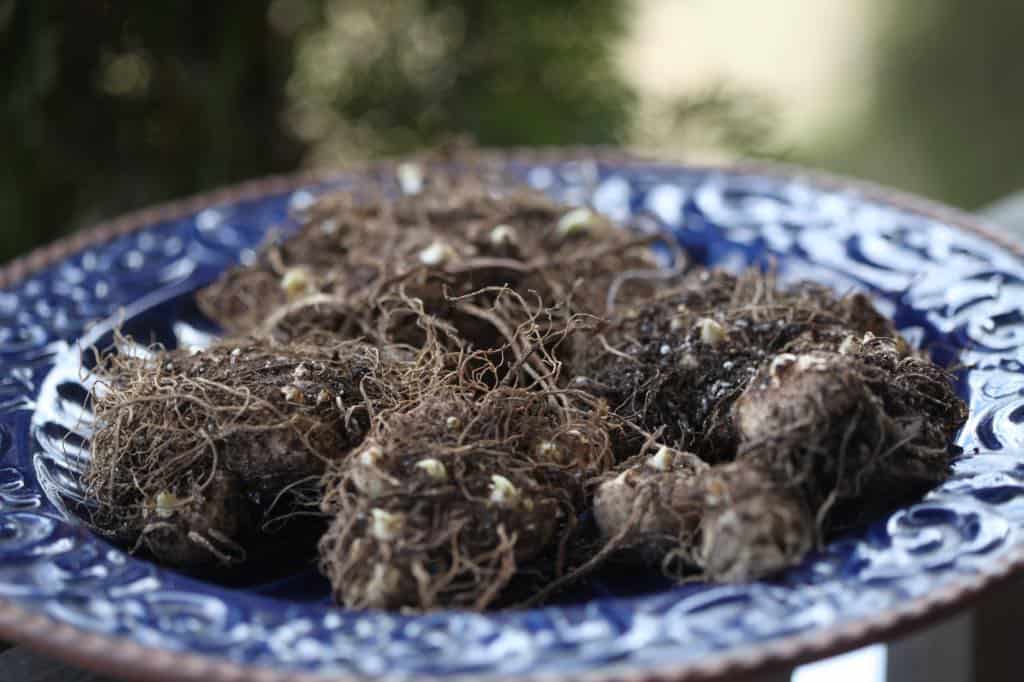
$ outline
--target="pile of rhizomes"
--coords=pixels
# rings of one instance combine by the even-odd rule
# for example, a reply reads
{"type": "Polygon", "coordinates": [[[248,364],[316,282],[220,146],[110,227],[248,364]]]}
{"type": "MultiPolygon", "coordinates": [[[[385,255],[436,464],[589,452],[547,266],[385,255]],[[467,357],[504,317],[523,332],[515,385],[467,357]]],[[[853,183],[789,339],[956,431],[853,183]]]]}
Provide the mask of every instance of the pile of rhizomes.
{"type": "Polygon", "coordinates": [[[672,576],[736,582],[758,578],[790,565],[831,535],[916,497],[950,474],[950,439],[967,417],[947,372],[911,347],[861,293],[841,296],[810,282],[782,288],[771,274],[753,270],[737,275],[687,265],[684,254],[668,247],[669,264],[657,260],[650,236],[617,228],[591,209],[566,206],[525,188],[495,192],[493,183],[470,172],[435,171],[398,194],[367,188],[325,195],[302,213],[299,233],[265,245],[254,264],[232,269],[198,295],[202,310],[227,332],[212,348],[103,356],[94,402],[98,423],[86,484],[97,506],[90,521],[101,532],[176,567],[200,573],[242,571],[272,555],[312,556],[314,546],[339,603],[352,607],[397,609],[472,608],[541,602],[607,562],[644,562],[672,576]]]}

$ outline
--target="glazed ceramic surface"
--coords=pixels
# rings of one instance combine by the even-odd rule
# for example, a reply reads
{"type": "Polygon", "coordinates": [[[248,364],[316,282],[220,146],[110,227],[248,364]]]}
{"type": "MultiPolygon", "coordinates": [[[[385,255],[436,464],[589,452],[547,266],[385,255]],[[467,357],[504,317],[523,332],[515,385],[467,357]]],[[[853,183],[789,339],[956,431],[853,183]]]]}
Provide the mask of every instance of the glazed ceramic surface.
{"type": "Polygon", "coordinates": [[[78,480],[89,458],[88,347],[107,344],[118,324],[137,339],[175,346],[204,345],[216,331],[196,310],[191,294],[233,263],[249,260],[270,229],[295,229],[291,216],[321,193],[360,181],[344,173],[292,190],[210,207],[72,254],[0,293],[0,599],[88,632],[127,638],[146,647],[201,654],[288,672],[454,676],[554,675],[684,669],[688,664],[760,643],[822,632],[873,617],[967,577],[978,576],[1020,549],[1024,501],[1024,262],[1006,249],[931,217],[871,200],[854,191],[778,175],[585,161],[541,163],[509,162],[509,174],[570,203],[587,203],[635,229],[665,232],[699,262],[733,269],[774,261],[784,277],[822,280],[842,291],[866,290],[909,338],[942,362],[960,362],[959,390],[970,402],[970,419],[956,442],[964,449],[953,478],[919,502],[834,543],[774,580],[740,585],[669,585],[656,576],[602,576],[553,607],[491,614],[444,612],[420,616],[348,611],[330,605],[326,584],[313,571],[230,586],[201,582],[127,554],[94,535],[78,519],[85,503],[78,480]]]}

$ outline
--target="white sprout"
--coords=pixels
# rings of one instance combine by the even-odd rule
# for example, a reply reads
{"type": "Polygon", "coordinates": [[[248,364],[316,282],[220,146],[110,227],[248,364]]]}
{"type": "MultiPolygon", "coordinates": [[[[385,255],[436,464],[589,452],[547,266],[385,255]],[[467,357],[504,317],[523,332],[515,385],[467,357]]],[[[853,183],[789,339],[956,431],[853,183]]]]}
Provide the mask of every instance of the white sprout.
{"type": "Polygon", "coordinates": [[[292,385],[281,388],[281,392],[287,401],[295,403],[303,403],[305,397],[303,392],[299,387],[292,385]]]}
{"type": "Polygon", "coordinates": [[[396,169],[396,175],[403,194],[411,195],[417,194],[422,190],[424,177],[421,167],[417,164],[412,162],[405,162],[398,165],[396,169]]]}
{"type": "Polygon", "coordinates": [[[648,466],[658,471],[667,471],[671,469],[674,458],[674,454],[671,449],[665,446],[661,446],[647,461],[648,466]]]}
{"type": "Polygon", "coordinates": [[[439,482],[445,482],[448,478],[446,468],[442,462],[433,458],[427,458],[416,463],[415,467],[422,470],[432,479],[439,482]]]}
{"type": "Polygon", "coordinates": [[[500,475],[491,475],[491,490],[489,498],[491,502],[503,506],[513,506],[519,501],[521,494],[518,488],[508,479],[500,475]]]}
{"type": "Polygon", "coordinates": [[[434,267],[442,265],[456,256],[455,251],[443,241],[437,240],[432,243],[421,251],[418,256],[419,261],[424,265],[430,267],[434,267]]]}
{"type": "Polygon", "coordinates": [[[289,300],[295,300],[309,293],[313,287],[312,277],[309,271],[304,268],[297,267],[288,269],[281,278],[281,286],[289,300]]]}
{"type": "Polygon", "coordinates": [[[711,318],[704,317],[699,319],[696,323],[699,333],[699,337],[702,342],[710,346],[716,346],[722,343],[726,338],[727,334],[725,328],[718,322],[711,318]]]}
{"type": "Polygon", "coordinates": [[[176,508],[183,502],[172,493],[164,491],[157,494],[155,501],[155,513],[162,518],[167,518],[173,515],[176,508]]]}
{"type": "Polygon", "coordinates": [[[596,216],[589,208],[580,207],[569,211],[560,218],[556,226],[556,233],[563,238],[577,234],[583,234],[588,232],[593,228],[596,216]]]}
{"type": "Polygon", "coordinates": [[[517,240],[517,234],[515,228],[506,224],[500,224],[493,228],[489,235],[489,240],[492,245],[497,246],[503,246],[515,243],[517,240]]]}
{"type": "Polygon", "coordinates": [[[385,542],[395,539],[401,532],[404,526],[405,518],[403,514],[390,512],[379,508],[375,508],[371,510],[372,519],[371,532],[376,539],[385,542]]]}

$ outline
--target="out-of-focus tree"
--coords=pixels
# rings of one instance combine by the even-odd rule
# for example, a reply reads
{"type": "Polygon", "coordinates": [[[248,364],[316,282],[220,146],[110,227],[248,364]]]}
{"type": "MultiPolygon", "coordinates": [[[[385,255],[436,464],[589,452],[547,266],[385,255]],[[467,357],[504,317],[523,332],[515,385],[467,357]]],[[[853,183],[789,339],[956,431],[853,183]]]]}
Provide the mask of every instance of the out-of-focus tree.
{"type": "Polygon", "coordinates": [[[3,222],[0,259],[7,258],[78,223],[222,182],[294,166],[302,155],[302,145],[281,133],[279,120],[285,102],[283,86],[291,71],[291,43],[267,22],[266,4],[255,2],[147,2],[0,0],[0,85],[6,101],[0,112],[0,218],[3,222]]]}
{"type": "Polygon", "coordinates": [[[970,208],[1024,187],[1024,47],[1019,36],[1024,21],[1024,4],[999,0],[931,0],[916,2],[875,1],[880,12],[876,45],[873,51],[875,84],[868,109],[840,135],[803,153],[815,163],[889,183],[970,208]]]}
{"type": "Polygon", "coordinates": [[[741,158],[785,160],[791,155],[790,147],[778,141],[779,117],[777,103],[764,94],[723,80],[669,97],[647,97],[634,116],[631,142],[645,154],[700,162],[710,160],[720,161],[741,158]]]}
{"type": "Polygon", "coordinates": [[[0,113],[0,219],[2,223],[1,261],[74,226],[151,202],[242,178],[291,169],[303,162],[331,162],[356,156],[395,153],[441,141],[453,133],[468,133],[482,144],[615,143],[626,135],[634,94],[615,68],[613,50],[625,33],[626,0],[278,0],[149,2],[0,0],[0,83],[6,102],[0,113]]]}
{"type": "Polygon", "coordinates": [[[708,149],[728,155],[786,157],[870,177],[970,207],[1024,186],[1023,97],[1015,87],[1024,73],[1016,27],[1024,20],[1024,5],[988,0],[925,0],[913,3],[874,1],[879,11],[874,77],[867,109],[827,139],[805,142],[797,151],[775,147],[773,103],[726,84],[638,105],[638,95],[616,67],[617,48],[627,34],[632,0],[182,0],[171,3],[100,0],[0,0],[0,128],[0,262],[70,228],[128,209],[243,178],[358,157],[401,153],[465,133],[484,145],[636,143],[645,148],[708,149]]]}
{"type": "MultiPolygon", "coordinates": [[[[636,96],[620,74],[614,60],[614,49],[625,33],[626,1],[610,0],[328,0],[321,20],[296,29],[296,64],[288,85],[287,119],[290,130],[310,145],[316,161],[331,162],[347,156],[400,152],[436,142],[453,133],[469,133],[482,145],[614,143],[624,140],[636,96]]],[[[286,17],[303,12],[307,0],[279,0],[275,4],[286,17]]]]}

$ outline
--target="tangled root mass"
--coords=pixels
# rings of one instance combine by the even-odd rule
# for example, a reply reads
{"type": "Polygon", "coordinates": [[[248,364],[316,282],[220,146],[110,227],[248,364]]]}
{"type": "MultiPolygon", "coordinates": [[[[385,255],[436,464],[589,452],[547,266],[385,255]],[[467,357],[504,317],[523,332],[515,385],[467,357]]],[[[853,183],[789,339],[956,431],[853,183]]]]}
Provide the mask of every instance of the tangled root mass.
{"type": "Polygon", "coordinates": [[[101,379],[94,402],[98,427],[92,442],[92,459],[84,481],[97,506],[90,520],[100,531],[123,542],[147,549],[157,560],[187,569],[232,566],[279,548],[290,517],[315,504],[324,467],[360,442],[369,428],[368,404],[384,399],[388,388],[379,382],[392,358],[362,343],[341,341],[329,346],[294,343],[283,345],[264,339],[227,339],[203,351],[159,351],[150,355],[110,354],[99,369],[101,379]]]}
{"type": "Polygon", "coordinates": [[[323,197],[307,210],[296,236],[266,245],[254,265],[232,269],[198,297],[203,309],[229,336],[204,352],[157,351],[146,357],[107,355],[95,403],[99,425],[86,482],[97,506],[92,522],[101,532],[192,571],[248,565],[290,539],[309,549],[318,537],[319,564],[339,603],[350,607],[417,610],[452,607],[477,609],[542,600],[609,562],[641,562],[676,577],[734,581],[766,576],[799,560],[814,544],[920,494],[949,474],[950,440],[967,416],[946,372],[912,349],[863,294],[840,296],[814,283],[780,287],[770,273],[687,270],[681,253],[671,268],[658,268],[647,237],[612,228],[604,217],[525,190],[494,193],[489,180],[462,171],[431,174],[417,193],[392,196],[373,186],[323,197]]]}

